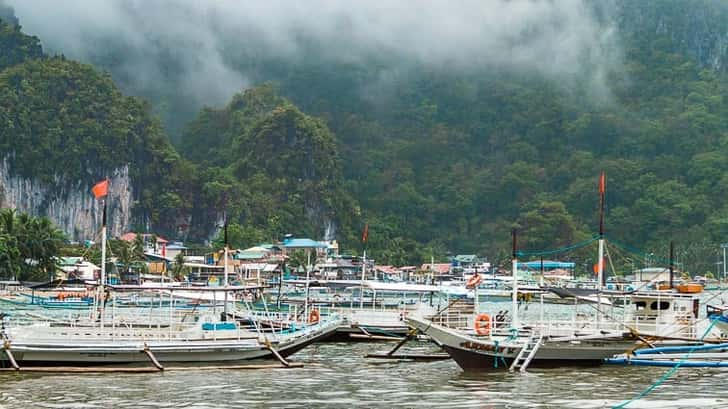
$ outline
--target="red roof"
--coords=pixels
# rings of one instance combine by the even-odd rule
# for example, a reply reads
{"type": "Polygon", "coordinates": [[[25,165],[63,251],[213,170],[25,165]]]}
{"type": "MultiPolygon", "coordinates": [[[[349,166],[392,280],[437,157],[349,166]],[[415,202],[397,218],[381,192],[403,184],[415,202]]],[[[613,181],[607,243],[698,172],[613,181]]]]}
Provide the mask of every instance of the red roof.
{"type": "Polygon", "coordinates": [[[425,263],[427,264],[423,264],[420,268],[422,270],[427,271],[431,270],[439,274],[445,274],[449,273],[451,266],[449,263],[437,263],[433,264],[425,263]]]}
{"type": "Polygon", "coordinates": [[[137,235],[137,234],[133,232],[130,232],[126,233],[120,237],[121,240],[128,241],[130,242],[135,240],[137,235]]]}
{"type": "MultiPolygon", "coordinates": [[[[130,242],[135,240],[137,236],[137,233],[132,232],[128,232],[121,236],[120,239],[125,241],[129,241],[130,242]]],[[[165,239],[159,236],[157,236],[157,243],[168,243],[168,240],[165,239]]],[[[153,235],[151,234],[146,233],[141,235],[145,239],[150,237],[153,235]]]]}

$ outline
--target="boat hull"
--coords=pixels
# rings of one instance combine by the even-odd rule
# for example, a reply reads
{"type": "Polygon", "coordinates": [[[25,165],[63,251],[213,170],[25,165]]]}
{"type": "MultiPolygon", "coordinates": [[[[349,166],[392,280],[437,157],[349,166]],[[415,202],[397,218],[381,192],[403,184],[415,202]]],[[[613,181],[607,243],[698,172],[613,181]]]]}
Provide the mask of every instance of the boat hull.
{"type": "MultiPolygon", "coordinates": [[[[55,366],[133,364],[143,363],[152,364],[152,359],[146,352],[150,352],[159,363],[173,363],[232,362],[249,360],[275,358],[270,346],[282,357],[287,357],[299,351],[312,343],[325,339],[335,333],[340,321],[334,320],[303,329],[295,333],[273,336],[271,342],[266,342],[264,337],[231,338],[223,339],[176,340],[146,341],[138,339],[129,340],[125,339],[97,341],[87,339],[74,341],[21,339],[10,342],[10,352],[20,366],[47,365],[55,366]]],[[[7,356],[0,349],[0,363],[8,364],[7,356]]]]}
{"type": "MultiPolygon", "coordinates": [[[[518,355],[526,339],[509,339],[505,337],[497,338],[471,336],[449,328],[434,324],[427,320],[416,318],[409,318],[408,323],[430,337],[442,346],[463,370],[493,371],[507,369],[518,355]]],[[[529,365],[535,367],[588,366],[600,365],[604,359],[623,353],[635,345],[635,341],[626,335],[624,338],[610,339],[599,338],[595,339],[584,339],[569,341],[550,341],[545,338],[529,365]]]]}

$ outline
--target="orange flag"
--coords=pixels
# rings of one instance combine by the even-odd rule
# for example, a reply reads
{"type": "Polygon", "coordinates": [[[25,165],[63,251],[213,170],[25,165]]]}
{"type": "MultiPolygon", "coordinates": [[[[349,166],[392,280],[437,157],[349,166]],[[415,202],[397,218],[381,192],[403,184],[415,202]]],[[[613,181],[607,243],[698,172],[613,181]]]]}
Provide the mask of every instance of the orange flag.
{"type": "Polygon", "coordinates": [[[366,223],[364,228],[362,236],[362,242],[365,243],[367,242],[368,236],[368,223],[366,223]]]}
{"type": "Polygon", "coordinates": [[[606,177],[604,172],[602,171],[600,175],[599,182],[599,193],[602,195],[606,194],[605,193],[606,181],[606,177]]]}
{"type": "Polygon", "coordinates": [[[96,199],[99,199],[106,196],[108,193],[109,180],[107,179],[106,179],[102,181],[93,186],[92,191],[96,199]]]}

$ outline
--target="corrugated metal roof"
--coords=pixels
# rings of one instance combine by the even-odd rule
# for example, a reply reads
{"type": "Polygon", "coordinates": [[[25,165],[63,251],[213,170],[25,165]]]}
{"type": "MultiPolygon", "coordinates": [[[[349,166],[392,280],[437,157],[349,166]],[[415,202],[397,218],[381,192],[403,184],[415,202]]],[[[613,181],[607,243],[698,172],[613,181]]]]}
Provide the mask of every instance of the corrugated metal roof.
{"type": "Polygon", "coordinates": [[[329,244],[317,241],[306,238],[291,238],[293,239],[288,239],[284,241],[283,246],[287,248],[327,248],[329,244]]]}

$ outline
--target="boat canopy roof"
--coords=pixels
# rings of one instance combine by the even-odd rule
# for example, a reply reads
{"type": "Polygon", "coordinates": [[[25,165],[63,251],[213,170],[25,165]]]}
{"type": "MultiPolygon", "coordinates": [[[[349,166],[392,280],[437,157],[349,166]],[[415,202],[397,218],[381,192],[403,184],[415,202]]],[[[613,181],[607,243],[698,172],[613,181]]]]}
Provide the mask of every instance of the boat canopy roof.
{"type": "Polygon", "coordinates": [[[518,265],[521,266],[525,265],[528,269],[540,269],[542,265],[544,269],[575,269],[575,262],[563,262],[547,260],[542,261],[538,260],[536,261],[522,262],[518,261],[518,265]]]}
{"type": "Polygon", "coordinates": [[[380,292],[401,292],[420,293],[439,292],[440,290],[439,286],[404,283],[397,283],[373,281],[368,280],[363,282],[364,287],[380,292]]]}
{"type": "Polygon", "coordinates": [[[360,281],[362,280],[284,280],[284,284],[305,286],[307,283],[311,287],[347,288],[358,288],[363,287],[380,292],[411,292],[415,293],[440,292],[440,287],[432,285],[427,285],[404,283],[383,282],[370,280],[360,281]]]}
{"type": "Polygon", "coordinates": [[[213,292],[236,292],[253,290],[267,288],[263,286],[256,286],[252,285],[246,286],[180,286],[176,285],[172,286],[166,285],[141,285],[143,286],[135,285],[108,285],[109,288],[115,291],[133,291],[156,290],[163,290],[172,292],[177,291],[213,292]]]}

